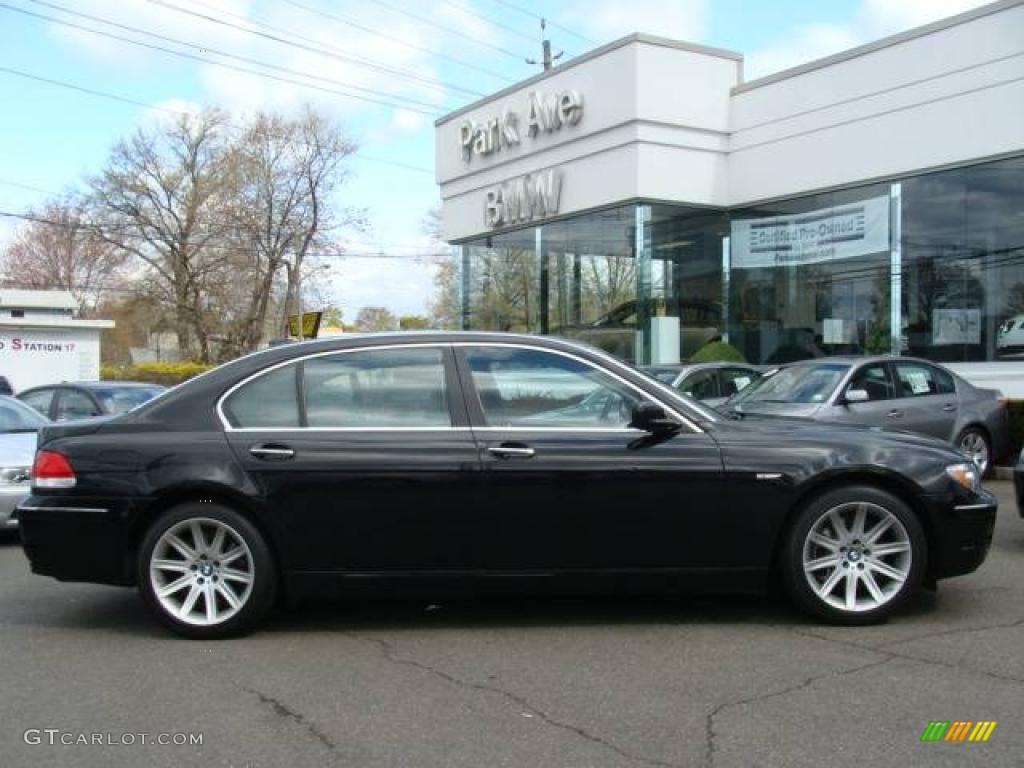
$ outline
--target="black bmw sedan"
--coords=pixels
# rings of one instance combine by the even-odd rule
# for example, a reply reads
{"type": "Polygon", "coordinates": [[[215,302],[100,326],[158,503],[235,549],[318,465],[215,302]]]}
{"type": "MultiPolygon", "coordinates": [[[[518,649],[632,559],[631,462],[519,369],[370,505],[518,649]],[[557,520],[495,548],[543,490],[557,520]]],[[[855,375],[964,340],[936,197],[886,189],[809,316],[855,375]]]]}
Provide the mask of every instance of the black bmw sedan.
{"type": "Polygon", "coordinates": [[[996,499],[983,490],[971,460],[939,440],[866,428],[790,420],[723,417],[599,350],[552,338],[480,333],[426,333],[351,337],[278,347],[235,360],[112,420],[48,426],[42,431],[33,471],[33,493],[18,510],[24,547],[35,572],[66,580],[137,586],[157,617],[173,630],[196,639],[220,637],[251,629],[281,593],[346,593],[447,588],[591,591],[607,589],[753,591],[776,575],[798,605],[827,622],[868,623],[886,617],[925,583],[974,571],[987,556],[996,512],[996,499]]]}

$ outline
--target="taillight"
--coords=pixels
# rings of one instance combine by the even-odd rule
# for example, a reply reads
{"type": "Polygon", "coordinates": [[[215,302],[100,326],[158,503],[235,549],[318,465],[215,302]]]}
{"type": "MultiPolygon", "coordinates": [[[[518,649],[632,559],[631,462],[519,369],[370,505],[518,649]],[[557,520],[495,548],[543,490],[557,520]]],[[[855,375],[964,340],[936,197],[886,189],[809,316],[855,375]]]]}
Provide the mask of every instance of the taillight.
{"type": "Polygon", "coordinates": [[[63,489],[75,487],[76,482],[75,473],[68,459],[62,454],[53,451],[37,450],[31,474],[32,486],[36,488],[53,489],[63,489]]]}

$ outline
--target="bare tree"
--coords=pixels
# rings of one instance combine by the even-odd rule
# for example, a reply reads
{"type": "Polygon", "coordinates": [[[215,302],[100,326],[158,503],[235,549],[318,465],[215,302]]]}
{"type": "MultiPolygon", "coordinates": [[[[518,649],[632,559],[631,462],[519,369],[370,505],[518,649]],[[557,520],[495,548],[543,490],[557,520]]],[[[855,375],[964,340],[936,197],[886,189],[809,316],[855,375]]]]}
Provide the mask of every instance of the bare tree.
{"type": "Polygon", "coordinates": [[[90,213],[84,201],[76,196],[69,196],[46,203],[42,208],[31,213],[31,221],[18,232],[0,260],[5,287],[71,291],[79,305],[79,311],[85,315],[94,314],[97,308],[122,282],[127,254],[103,239],[90,221],[90,213]]]}
{"type": "Polygon", "coordinates": [[[356,149],[337,127],[308,108],[295,120],[262,113],[255,116],[231,150],[231,167],[237,175],[239,195],[228,212],[232,229],[237,233],[248,281],[248,294],[242,312],[229,337],[229,346],[239,353],[254,349],[263,335],[276,284],[283,281],[283,300],[280,304],[283,314],[293,313],[305,262],[312,250],[329,251],[334,248],[327,234],[333,227],[351,224],[356,216],[347,209],[338,210],[329,204],[329,197],[345,180],[344,160],[356,149]]]}
{"type": "Polygon", "coordinates": [[[429,210],[422,224],[423,231],[430,239],[431,246],[435,253],[432,258],[434,269],[434,295],[429,304],[430,319],[433,326],[440,329],[458,329],[461,325],[460,265],[456,263],[454,253],[445,253],[451,250],[444,240],[440,207],[436,206],[429,210]]]}
{"type": "MultiPolygon", "coordinates": [[[[295,168],[305,187],[305,216],[306,226],[297,233],[297,242],[292,249],[286,262],[286,296],[289,301],[294,297],[297,303],[301,300],[304,263],[314,247],[340,254],[339,250],[327,237],[327,233],[345,228],[362,229],[365,225],[365,212],[352,207],[332,208],[327,204],[332,194],[343,184],[347,177],[343,162],[358,149],[356,144],[346,138],[339,127],[307,107],[296,123],[298,146],[302,153],[295,168]]],[[[285,317],[293,308],[285,301],[285,317]]]]}
{"type": "Polygon", "coordinates": [[[220,222],[221,206],[231,197],[234,177],[225,166],[225,115],[218,110],[207,110],[196,116],[183,116],[171,124],[148,130],[139,129],[131,138],[115,145],[104,172],[89,182],[105,240],[142,261],[152,273],[152,283],[160,298],[172,308],[181,356],[210,360],[211,327],[219,314],[211,301],[213,281],[226,279],[224,252],[217,249],[225,234],[220,222]]]}
{"type": "Polygon", "coordinates": [[[390,331],[398,328],[398,320],[394,314],[387,309],[382,307],[367,306],[360,309],[356,316],[355,325],[359,331],[368,332],[390,331]]]}

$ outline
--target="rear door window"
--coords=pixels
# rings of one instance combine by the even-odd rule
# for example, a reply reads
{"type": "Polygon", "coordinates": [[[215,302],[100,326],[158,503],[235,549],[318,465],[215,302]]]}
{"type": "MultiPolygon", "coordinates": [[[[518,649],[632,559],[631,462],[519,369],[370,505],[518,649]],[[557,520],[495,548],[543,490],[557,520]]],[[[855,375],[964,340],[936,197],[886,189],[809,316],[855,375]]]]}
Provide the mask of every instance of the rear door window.
{"type": "Polygon", "coordinates": [[[434,347],[396,349],[364,350],[314,358],[304,362],[304,386],[307,422],[310,428],[434,428],[451,426],[442,348],[434,347]]]}
{"type": "Polygon", "coordinates": [[[48,418],[50,417],[50,409],[55,390],[52,388],[47,388],[25,394],[19,397],[20,400],[48,418]]]}
{"type": "MultiPolygon", "coordinates": [[[[909,363],[899,362],[895,365],[900,397],[921,397],[940,394],[939,371],[931,366],[920,363],[909,363]]],[[[951,381],[946,381],[946,387],[951,386],[951,381]]]]}
{"type": "Polygon", "coordinates": [[[224,405],[224,414],[230,424],[236,428],[296,428],[300,427],[296,364],[292,363],[260,376],[245,384],[229,396],[224,405]]]}

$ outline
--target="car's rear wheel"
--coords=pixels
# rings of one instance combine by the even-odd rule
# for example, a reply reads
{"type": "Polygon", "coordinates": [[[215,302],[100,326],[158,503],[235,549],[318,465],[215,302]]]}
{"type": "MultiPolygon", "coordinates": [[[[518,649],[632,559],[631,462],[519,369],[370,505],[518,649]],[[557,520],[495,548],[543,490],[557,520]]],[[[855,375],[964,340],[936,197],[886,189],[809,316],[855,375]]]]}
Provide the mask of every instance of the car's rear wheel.
{"type": "Polygon", "coordinates": [[[217,504],[194,502],[175,507],[162,514],[144,536],[138,555],[138,584],[144,599],[162,622],[176,632],[190,638],[211,639],[236,635],[251,629],[265,614],[273,603],[277,580],[272,556],[263,536],[246,518],[229,508],[217,504]]]}
{"type": "Polygon", "coordinates": [[[967,427],[959,435],[956,442],[958,449],[969,456],[978,468],[980,474],[984,476],[990,467],[991,459],[991,446],[987,435],[980,429],[976,427],[967,427]]]}
{"type": "Polygon", "coordinates": [[[926,566],[926,540],[920,522],[903,501],[888,492],[868,486],[855,486],[830,491],[813,499],[801,509],[787,535],[782,554],[782,576],[790,595],[799,606],[822,620],[843,624],[867,624],[885,619],[919,588],[926,566]]]}

